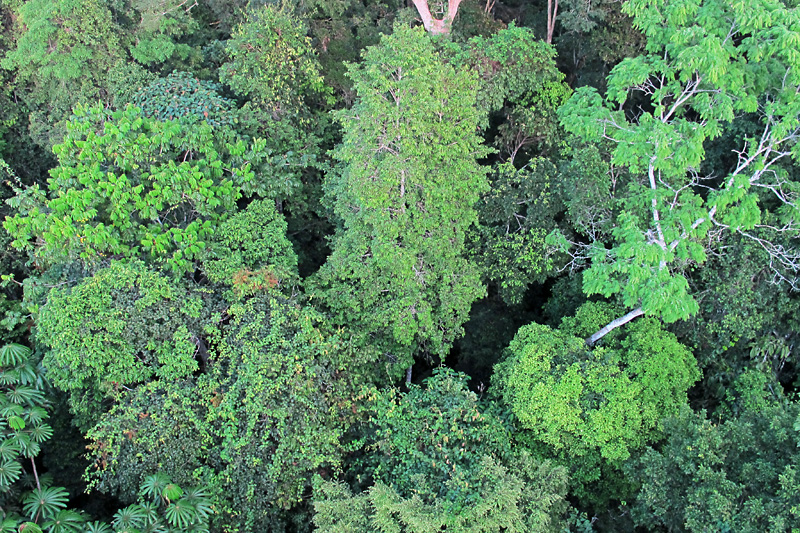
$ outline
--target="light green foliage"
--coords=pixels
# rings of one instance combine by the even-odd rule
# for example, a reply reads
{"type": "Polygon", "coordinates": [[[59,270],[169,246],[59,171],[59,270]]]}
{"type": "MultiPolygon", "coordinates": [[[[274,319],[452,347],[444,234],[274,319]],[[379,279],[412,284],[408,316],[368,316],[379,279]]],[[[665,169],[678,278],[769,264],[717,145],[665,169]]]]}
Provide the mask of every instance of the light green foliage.
{"type": "Polygon", "coordinates": [[[519,303],[530,283],[543,281],[554,265],[552,259],[546,255],[545,238],[550,231],[556,227],[556,216],[563,210],[561,192],[556,186],[558,179],[556,167],[546,159],[535,158],[519,171],[509,162],[498,166],[490,177],[491,189],[478,204],[480,222],[469,235],[469,249],[475,260],[481,267],[488,278],[498,283],[502,298],[508,303],[519,303]]]}
{"type": "Polygon", "coordinates": [[[114,533],[145,532],[184,533],[190,532],[209,533],[208,522],[213,512],[212,502],[204,489],[195,487],[183,490],[163,474],[158,473],[146,478],[142,484],[138,502],[118,510],[113,516],[112,525],[98,521],[88,522],[85,514],[67,509],[68,493],[60,487],[45,487],[34,489],[25,499],[25,510],[33,522],[21,523],[13,518],[5,520],[0,526],[2,533],[9,533],[17,531],[47,533],[114,533]]]}
{"type": "Polygon", "coordinates": [[[796,235],[788,222],[797,214],[791,191],[796,187],[783,165],[800,157],[797,119],[800,97],[795,88],[800,83],[799,18],[797,11],[773,0],[732,3],[716,0],[691,1],[637,0],[626,3],[624,8],[647,37],[647,54],[623,60],[611,73],[605,99],[592,89],[581,88],[560,111],[565,128],[587,139],[604,138],[612,142],[611,163],[628,169],[635,178],[626,189],[617,189],[625,208],[616,216],[612,242],[596,242],[587,255],[592,265],[583,277],[586,294],[619,295],[627,307],[640,307],[647,313],[671,321],[687,318],[698,311],[698,304],[690,294],[685,266],[703,263],[707,257],[706,244],[722,232],[740,233],[764,246],[779,277],[794,278],[797,252],[751,232],[760,223],[796,235]],[[734,139],[725,152],[736,151],[735,160],[728,168],[713,168],[716,179],[704,181],[698,174],[705,157],[705,143],[718,137],[737,115],[752,113],[760,123],[757,136],[734,139]],[[775,200],[773,208],[763,202],[768,196],[775,200]],[[778,216],[766,216],[767,209],[778,216]]]}
{"type": "Polygon", "coordinates": [[[627,327],[625,338],[606,338],[606,345],[589,349],[582,338],[613,318],[614,309],[602,304],[588,303],[581,307],[574,318],[565,318],[559,330],[536,324],[522,327],[509,347],[506,360],[495,366],[493,382],[525,431],[523,436],[546,454],[556,457],[578,470],[573,479],[579,485],[599,479],[601,463],[617,466],[630,457],[631,453],[660,438],[659,420],[676,412],[686,401],[686,391],[700,376],[693,355],[653,319],[643,319],[627,327]]]}
{"type": "Polygon", "coordinates": [[[49,486],[47,478],[37,473],[35,462],[41,450],[41,445],[53,435],[53,429],[48,423],[49,400],[45,397],[47,385],[43,370],[30,349],[17,343],[0,347],[0,503],[3,513],[0,531],[10,533],[20,531],[43,531],[47,533],[72,533],[80,530],[85,517],[80,513],[66,509],[69,495],[64,488],[49,486]],[[29,492],[20,494],[22,488],[32,488],[29,492]]]}
{"type": "Polygon", "coordinates": [[[439,501],[429,504],[417,495],[404,497],[394,488],[379,481],[363,493],[353,495],[345,484],[318,479],[315,486],[314,523],[316,530],[325,533],[371,533],[376,531],[416,533],[445,530],[460,533],[487,533],[562,532],[564,524],[559,515],[567,506],[564,500],[567,483],[566,471],[549,463],[538,463],[525,454],[513,467],[502,467],[486,455],[478,465],[483,475],[478,502],[455,514],[439,501]]]}
{"type": "MultiPolygon", "coordinates": [[[[6,220],[4,227],[16,238],[14,245],[31,253],[43,265],[79,259],[90,265],[108,256],[143,256],[157,262],[164,262],[178,274],[194,268],[217,224],[235,209],[242,188],[253,176],[248,163],[232,168],[225,167],[215,146],[213,129],[203,122],[187,129],[175,122],[159,122],[144,118],[136,107],[114,112],[96,107],[76,109],[77,116],[69,125],[69,134],[55,150],[60,162],[48,183],[49,199],[36,184],[13,200],[20,213],[6,220]]],[[[229,148],[241,156],[245,150],[244,143],[229,148]]]]}
{"type": "MultiPolygon", "coordinates": [[[[114,533],[122,533],[130,531],[163,531],[173,533],[193,532],[205,533],[209,531],[208,522],[213,513],[212,501],[204,489],[195,487],[184,490],[160,472],[147,477],[142,484],[140,491],[140,497],[137,503],[121,509],[114,514],[112,522],[114,533]]],[[[94,522],[91,526],[100,530],[105,524],[94,522]]],[[[108,533],[113,530],[107,528],[108,533]]]]}
{"type": "Polygon", "coordinates": [[[245,209],[226,220],[216,231],[203,266],[206,275],[214,282],[222,282],[234,285],[239,293],[247,292],[256,286],[247,287],[247,276],[260,272],[262,281],[276,285],[290,285],[297,277],[297,258],[286,236],[286,223],[271,201],[255,200],[245,209]]]}
{"type": "Polygon", "coordinates": [[[53,289],[39,315],[38,334],[42,342],[52,348],[45,357],[48,373],[55,386],[70,393],[71,408],[82,425],[95,420],[103,413],[103,398],[115,399],[123,391],[156,378],[168,380],[184,378],[196,370],[194,337],[199,319],[202,302],[168,278],[149,269],[140,262],[125,263],[114,262],[71,289],[53,289]]]}
{"type": "Polygon", "coordinates": [[[189,73],[175,71],[165,78],[159,78],[132,95],[130,102],[141,109],[143,116],[160,121],[177,120],[188,124],[203,121],[212,126],[231,125],[233,120],[231,111],[232,102],[218,94],[222,88],[218,84],[197,79],[189,73]]]}
{"type": "Polygon", "coordinates": [[[642,485],[631,513],[639,526],[691,532],[718,531],[735,531],[745,533],[772,531],[794,531],[800,523],[800,478],[796,469],[799,462],[800,426],[796,423],[800,409],[797,402],[772,394],[780,390],[780,385],[772,384],[767,388],[767,380],[761,374],[759,379],[747,379],[752,383],[746,395],[755,396],[754,402],[742,404],[738,415],[723,422],[686,409],[664,422],[666,441],[659,449],[648,448],[642,456],[627,467],[629,475],[642,485]]]}
{"type": "Polygon", "coordinates": [[[487,153],[475,133],[479,116],[474,105],[475,77],[468,71],[458,72],[442,61],[423,29],[397,26],[393,35],[384,37],[380,46],[367,49],[363,65],[351,67],[350,74],[359,97],[353,109],[337,114],[344,129],[344,139],[333,155],[340,163],[338,174],[327,176],[326,196],[343,224],[332,242],[333,252],[318,274],[316,292],[333,311],[337,321],[375,334],[375,339],[407,367],[412,353],[423,351],[443,356],[460,332],[472,302],[483,294],[475,266],[463,258],[466,229],[478,219],[473,206],[487,186],[484,172],[475,160],[487,153]]]}
{"type": "Polygon", "coordinates": [[[565,510],[566,473],[564,469],[535,461],[527,454],[512,454],[510,435],[493,405],[480,406],[475,394],[466,389],[463,376],[442,368],[426,381],[425,387],[413,386],[407,394],[399,394],[393,389],[371,392],[368,401],[371,427],[367,437],[367,454],[358,475],[375,481],[364,493],[353,495],[345,484],[317,479],[315,489],[315,526],[323,532],[346,531],[358,532],[383,531],[401,531],[421,533],[433,531],[486,532],[560,531],[561,515],[565,510]]]}

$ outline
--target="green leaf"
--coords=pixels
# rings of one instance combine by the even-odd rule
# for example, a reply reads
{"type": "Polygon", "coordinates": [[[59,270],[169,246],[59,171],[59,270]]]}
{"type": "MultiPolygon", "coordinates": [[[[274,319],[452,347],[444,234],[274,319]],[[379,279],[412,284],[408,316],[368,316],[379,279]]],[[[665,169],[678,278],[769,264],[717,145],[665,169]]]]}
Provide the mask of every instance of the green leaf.
{"type": "Polygon", "coordinates": [[[69,498],[68,492],[63,487],[45,487],[35,489],[24,498],[24,510],[32,520],[38,517],[48,519],[54,517],[60,510],[65,509],[69,498]]]}
{"type": "Polygon", "coordinates": [[[8,423],[11,428],[18,431],[25,428],[25,420],[17,416],[13,416],[8,419],[8,423]]]}
{"type": "Polygon", "coordinates": [[[30,348],[17,344],[10,344],[0,347],[0,365],[8,367],[16,366],[25,362],[32,352],[30,348]]]}
{"type": "Polygon", "coordinates": [[[168,486],[170,486],[171,482],[165,474],[160,472],[146,477],[143,482],[140,489],[140,494],[149,497],[155,501],[159,498],[163,496],[168,486]]]}

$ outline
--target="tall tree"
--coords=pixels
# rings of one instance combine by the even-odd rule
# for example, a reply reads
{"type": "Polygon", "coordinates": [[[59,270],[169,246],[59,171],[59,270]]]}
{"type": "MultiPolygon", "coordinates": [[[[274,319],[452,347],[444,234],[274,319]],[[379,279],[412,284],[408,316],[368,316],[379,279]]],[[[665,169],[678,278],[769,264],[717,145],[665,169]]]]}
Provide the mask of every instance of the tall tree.
{"type": "Polygon", "coordinates": [[[441,60],[423,29],[397,26],[393,35],[384,37],[380,46],[367,49],[363,65],[351,67],[350,74],[359,97],[353,109],[337,114],[344,129],[344,140],[334,153],[341,166],[326,182],[326,195],[342,225],[332,241],[333,252],[316,277],[316,293],[330,307],[339,323],[356,325],[386,350],[389,359],[408,367],[413,353],[426,352],[443,357],[460,331],[473,301],[484,293],[475,266],[463,257],[466,230],[478,218],[473,206],[486,186],[485,173],[475,160],[487,153],[475,131],[479,117],[475,106],[476,82],[470,71],[457,72],[441,60]]]}
{"type": "Polygon", "coordinates": [[[125,263],[115,261],[108,267],[100,270],[74,287],[65,286],[51,290],[37,317],[39,341],[52,348],[44,357],[53,385],[70,394],[70,406],[82,430],[87,430],[124,392],[155,379],[178,380],[191,376],[198,368],[196,339],[201,333],[201,298],[167,277],[148,268],[138,260],[125,263]]]}
{"type": "MultiPolygon", "coordinates": [[[[800,253],[793,245],[779,242],[781,235],[797,236],[797,184],[788,168],[800,158],[800,126],[797,121],[800,104],[800,54],[796,53],[800,38],[800,13],[775,0],[732,3],[716,0],[688,3],[669,0],[636,0],[626,3],[624,10],[635,17],[636,26],[647,36],[647,54],[622,61],[611,73],[605,98],[588,88],[581,88],[561,110],[563,123],[569,130],[588,139],[606,139],[612,144],[611,163],[629,170],[632,178],[628,186],[616,188],[619,209],[610,241],[576,243],[579,255],[592,262],[583,279],[587,294],[619,295],[623,303],[633,310],[590,338],[593,343],[608,331],[640,315],[650,314],[671,322],[691,316],[699,309],[687,282],[686,269],[706,262],[708,244],[717,240],[722,233],[733,233],[760,244],[768,253],[775,280],[794,284],[800,265],[800,253]],[[756,135],[732,138],[728,148],[737,154],[729,166],[703,171],[707,142],[720,136],[736,117],[747,113],[759,126],[756,135]]],[[[566,240],[553,237],[566,249],[566,240]]]]}
{"type": "Polygon", "coordinates": [[[77,102],[85,104],[107,98],[106,75],[111,67],[126,56],[121,41],[122,33],[106,2],[99,0],[80,1],[72,0],[35,0],[23,3],[15,11],[15,20],[21,31],[15,47],[7,52],[2,61],[2,67],[14,71],[17,77],[15,81],[24,102],[30,111],[30,132],[33,139],[48,150],[64,135],[64,122],[77,102]]]}
{"type": "Polygon", "coordinates": [[[220,324],[209,324],[209,362],[204,373],[173,379],[159,379],[118,393],[116,405],[102,416],[88,434],[94,466],[87,473],[96,488],[117,493],[124,501],[132,500],[143,477],[160,470],[182,484],[200,478],[216,501],[218,514],[212,519],[217,530],[266,531],[283,530],[284,511],[301,504],[313,474],[339,467],[347,445],[345,434],[357,415],[358,371],[354,371],[347,345],[318,312],[280,294],[274,287],[266,286],[247,298],[232,302],[220,324]]]}

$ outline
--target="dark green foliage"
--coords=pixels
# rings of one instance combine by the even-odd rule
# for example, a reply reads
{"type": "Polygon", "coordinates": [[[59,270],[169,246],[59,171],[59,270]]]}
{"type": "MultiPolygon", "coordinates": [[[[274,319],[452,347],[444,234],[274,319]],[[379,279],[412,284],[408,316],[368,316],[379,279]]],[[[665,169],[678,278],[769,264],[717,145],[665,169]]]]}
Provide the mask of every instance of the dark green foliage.
{"type": "Polygon", "coordinates": [[[562,0],[559,4],[559,12],[557,16],[557,34],[553,41],[559,52],[560,66],[568,73],[567,77],[572,87],[588,85],[601,88],[605,87],[608,71],[624,58],[637,56],[643,52],[646,44],[646,38],[634,25],[633,18],[622,11],[622,3],[611,0],[590,1],[584,0],[562,0]]]}
{"type": "MultiPolygon", "coordinates": [[[[374,532],[551,533],[602,531],[800,531],[798,368],[798,162],[800,158],[800,22],[797,0],[560,0],[553,46],[537,38],[547,0],[463,0],[449,36],[428,36],[409,0],[2,0],[0,4],[0,220],[0,341],[21,343],[0,348],[0,533],[243,533],[374,532]],[[587,346],[586,337],[629,310],[636,318],[587,346]],[[474,380],[452,370],[434,368],[446,360],[474,380]]],[[[444,0],[427,0],[436,18],[450,9],[444,0]]]]}
{"type": "Polygon", "coordinates": [[[24,470],[30,469],[33,459],[38,455],[42,443],[52,435],[52,427],[47,423],[48,417],[45,383],[42,370],[29,348],[18,344],[8,344],[0,348],[0,498],[3,508],[14,505],[13,498],[19,494],[14,488],[24,470]]]}
{"type": "Polygon", "coordinates": [[[308,24],[312,41],[317,52],[325,85],[334,89],[340,105],[350,106],[355,98],[351,81],[347,76],[347,63],[357,63],[361,58],[361,53],[366,47],[378,44],[381,35],[391,33],[393,24],[401,12],[410,12],[410,9],[403,9],[406,4],[398,0],[300,0],[295,3],[297,12],[308,24]]]}
{"type": "Polygon", "coordinates": [[[642,486],[631,512],[638,525],[650,528],[665,528],[670,531],[702,532],[707,531],[733,531],[745,533],[771,531],[794,531],[800,524],[800,480],[796,468],[800,461],[800,406],[778,393],[780,386],[769,384],[764,375],[754,373],[741,380],[738,387],[752,399],[740,405],[736,416],[724,421],[684,409],[663,423],[667,441],[657,449],[649,448],[626,469],[631,477],[642,486]]]}
{"type": "Polygon", "coordinates": [[[264,139],[264,145],[260,147],[259,168],[276,182],[273,189],[262,195],[282,199],[296,195],[303,185],[305,169],[316,166],[321,151],[319,146],[329,120],[324,111],[331,98],[329,89],[324,85],[319,65],[304,23],[290,12],[287,6],[267,5],[248,9],[244,21],[236,27],[226,47],[229,60],[219,68],[220,80],[229,86],[238,97],[246,101],[238,114],[239,128],[250,135],[264,139]]]}
{"type": "Polygon", "coordinates": [[[329,333],[322,317],[311,309],[266,293],[230,307],[230,324],[220,331],[211,374],[201,383],[209,410],[207,417],[209,429],[218,439],[207,460],[216,466],[214,488],[227,495],[223,511],[230,514],[229,520],[256,531],[277,509],[290,507],[300,502],[314,472],[340,464],[343,447],[342,439],[351,418],[357,384],[348,368],[351,363],[338,338],[329,333]]]}
{"type": "Polygon", "coordinates": [[[208,453],[208,444],[204,441],[202,432],[208,399],[202,398],[193,379],[171,381],[159,380],[140,386],[125,394],[119,396],[119,401],[111,410],[99,417],[99,421],[87,434],[89,456],[93,462],[85,472],[90,488],[112,493],[127,503],[134,502],[140,485],[154,472],[160,472],[182,485],[191,483],[202,470],[204,458],[208,453]]]}
{"type": "Polygon", "coordinates": [[[126,105],[133,102],[134,95],[138,94],[146,87],[157,80],[159,77],[136,63],[124,61],[120,61],[109,70],[106,80],[110,94],[111,94],[110,101],[114,108],[118,109],[124,109],[126,105]]]}
{"type": "Polygon", "coordinates": [[[554,48],[535,38],[531,30],[512,25],[488,37],[475,37],[463,45],[451,45],[448,49],[457,68],[469,68],[477,73],[479,82],[476,104],[481,113],[480,128],[487,129],[491,119],[501,119],[495,144],[500,151],[500,158],[513,162],[518,157],[523,164],[535,149],[541,152],[558,144],[559,130],[555,110],[569,97],[570,89],[563,82],[563,75],[556,69],[554,48]]]}
{"type": "Polygon", "coordinates": [[[541,119],[553,120],[554,116],[548,116],[547,112],[553,113],[555,109],[569,94],[569,89],[563,82],[563,75],[558,72],[554,60],[554,49],[536,38],[529,29],[512,25],[488,37],[474,37],[461,47],[454,45],[449,49],[457,65],[476,69],[480,82],[478,95],[476,100],[478,108],[483,112],[482,123],[484,127],[489,114],[503,109],[507,103],[542,106],[541,119]]]}
{"type": "Polygon", "coordinates": [[[485,276],[498,284],[502,298],[509,303],[519,303],[530,283],[543,281],[553,268],[553,259],[546,254],[545,236],[556,227],[556,215],[563,210],[561,192],[557,187],[557,168],[546,159],[537,158],[532,160],[523,168],[517,171],[510,162],[497,167],[490,179],[491,189],[478,204],[479,222],[469,236],[470,252],[481,267],[485,276]]]}
{"type": "Polygon", "coordinates": [[[480,408],[476,394],[465,388],[465,376],[440,368],[431,378],[426,379],[424,388],[414,384],[406,394],[398,394],[396,389],[374,392],[369,399],[370,421],[373,428],[368,447],[372,452],[370,460],[376,462],[368,470],[373,478],[395,488],[401,496],[408,498],[415,495],[428,504],[441,499],[442,510],[455,516],[470,506],[477,504],[475,491],[481,486],[482,469],[478,466],[485,456],[494,457],[502,461],[511,455],[511,437],[493,406],[480,408]]]}
{"type": "Polygon", "coordinates": [[[560,173],[559,192],[564,201],[570,234],[578,234],[577,239],[590,239],[595,240],[611,236],[615,217],[620,207],[619,199],[615,197],[616,189],[624,190],[629,178],[625,172],[612,166],[601,146],[580,143],[578,139],[570,138],[570,147],[566,151],[566,160],[561,163],[560,173]]]}
{"type": "Polygon", "coordinates": [[[393,389],[369,393],[368,401],[370,429],[366,437],[366,456],[358,474],[375,484],[361,494],[353,495],[345,484],[318,480],[315,489],[315,523],[322,532],[404,531],[418,533],[442,530],[464,532],[560,531],[561,515],[568,508],[563,498],[566,487],[566,471],[549,463],[538,463],[526,454],[512,454],[510,435],[494,405],[479,405],[478,397],[465,387],[463,376],[441,368],[421,387],[413,385],[408,393],[399,394],[393,389]]]}
{"type": "Polygon", "coordinates": [[[457,361],[449,361],[450,366],[470,376],[470,383],[472,390],[483,391],[488,388],[494,364],[500,360],[504,350],[509,344],[519,328],[531,322],[535,316],[523,305],[511,306],[505,303],[500,296],[490,289],[490,295],[486,298],[476,301],[471,308],[469,321],[464,324],[465,335],[456,341],[451,357],[457,355],[457,361]]]}
{"type": "Polygon", "coordinates": [[[563,208],[559,183],[562,179],[551,161],[535,155],[553,152],[559,143],[560,134],[555,111],[571,93],[555,65],[553,48],[535,38],[532,30],[511,26],[488,37],[475,37],[463,45],[452,45],[448,48],[456,65],[477,71],[479,84],[477,105],[482,114],[480,127],[495,135],[494,143],[504,164],[494,169],[490,190],[479,204],[480,223],[470,237],[469,247],[475,259],[483,268],[485,276],[498,284],[503,298],[509,303],[519,303],[530,283],[543,281],[552,268],[552,260],[545,252],[544,237],[556,227],[555,219],[563,208]]]}
{"type": "Polygon", "coordinates": [[[307,31],[300,19],[292,15],[285,7],[279,8],[268,5],[249,10],[244,22],[236,28],[228,45],[228,54],[232,60],[220,68],[220,80],[227,84],[239,95],[252,101],[254,106],[271,113],[275,120],[285,117],[296,117],[314,98],[324,97],[327,91],[322,81],[316,56],[306,35],[307,31]]]}
{"type": "Polygon", "coordinates": [[[613,318],[614,309],[609,305],[586,303],[578,311],[575,318],[565,318],[558,330],[536,324],[522,327],[509,347],[506,360],[496,366],[492,382],[519,422],[523,439],[544,455],[555,457],[571,467],[577,495],[597,501],[620,495],[591,492],[588,484],[599,479],[603,465],[618,467],[634,452],[659,439],[662,435],[659,425],[661,418],[675,414],[686,401],[686,391],[700,377],[693,355],[653,319],[642,319],[628,326],[622,338],[605,338],[605,345],[590,349],[583,339],[613,318]]]}
{"type": "Polygon", "coordinates": [[[136,486],[150,473],[161,470],[182,484],[200,478],[218,503],[215,523],[247,531],[265,531],[276,525],[283,510],[299,504],[313,474],[339,465],[344,451],[343,436],[356,414],[357,371],[338,337],[330,332],[319,314],[283,297],[273,289],[262,289],[259,294],[227,308],[223,324],[208,329],[209,357],[204,374],[178,381],[162,380],[120,393],[116,407],[102,417],[89,434],[95,467],[88,473],[98,488],[119,493],[124,500],[131,501],[136,486]]]}
{"type": "Polygon", "coordinates": [[[796,295],[787,287],[779,287],[774,284],[768,256],[757,243],[733,237],[725,242],[726,253],[716,255],[709,260],[708,267],[695,273],[694,280],[699,293],[698,302],[700,310],[696,318],[678,325],[675,330],[679,336],[697,347],[698,360],[704,369],[704,399],[716,402],[723,399],[727,389],[741,372],[756,368],[772,375],[786,383],[790,382],[797,367],[796,341],[798,302],[796,295]]]}
{"type": "Polygon", "coordinates": [[[102,415],[106,400],[116,400],[124,391],[153,379],[171,380],[185,378],[197,369],[195,354],[202,300],[197,296],[190,296],[187,290],[139,262],[126,263],[112,262],[109,267],[101,270],[72,289],[53,289],[39,314],[38,338],[51,349],[44,358],[49,377],[57,387],[70,393],[71,408],[84,430],[102,415]]]}
{"type": "Polygon", "coordinates": [[[457,16],[453,21],[451,29],[451,38],[456,41],[465,41],[477,36],[488,37],[506,28],[506,24],[500,19],[495,17],[491,9],[486,9],[492,5],[484,3],[486,1],[476,0],[463,0],[459,5],[457,16]]]}
{"type": "Polygon", "coordinates": [[[204,121],[212,126],[232,125],[233,121],[232,102],[218,94],[221,88],[217,83],[197,79],[191,73],[175,71],[165,78],[159,78],[132,95],[130,102],[141,109],[143,115],[159,121],[176,120],[189,124],[200,121],[204,121]]]}

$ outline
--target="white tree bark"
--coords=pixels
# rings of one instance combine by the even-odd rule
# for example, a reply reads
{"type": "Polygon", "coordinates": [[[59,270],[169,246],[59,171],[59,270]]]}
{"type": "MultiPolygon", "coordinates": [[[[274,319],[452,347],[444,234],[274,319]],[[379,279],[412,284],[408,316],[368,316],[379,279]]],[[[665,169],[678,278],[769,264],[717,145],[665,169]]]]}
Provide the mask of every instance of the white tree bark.
{"type": "Polygon", "coordinates": [[[591,346],[611,331],[629,322],[635,318],[644,314],[644,312],[640,306],[625,315],[614,320],[595,333],[586,340],[587,345],[591,346]]]}
{"type": "Polygon", "coordinates": [[[547,29],[546,42],[551,45],[554,32],[556,18],[558,10],[558,0],[548,0],[547,11],[547,29]]]}
{"type": "Polygon", "coordinates": [[[431,13],[428,4],[428,0],[411,0],[419,13],[423,23],[424,28],[430,33],[436,35],[449,34],[452,23],[457,13],[460,4],[462,0],[448,0],[448,9],[443,19],[435,19],[431,13]]]}

